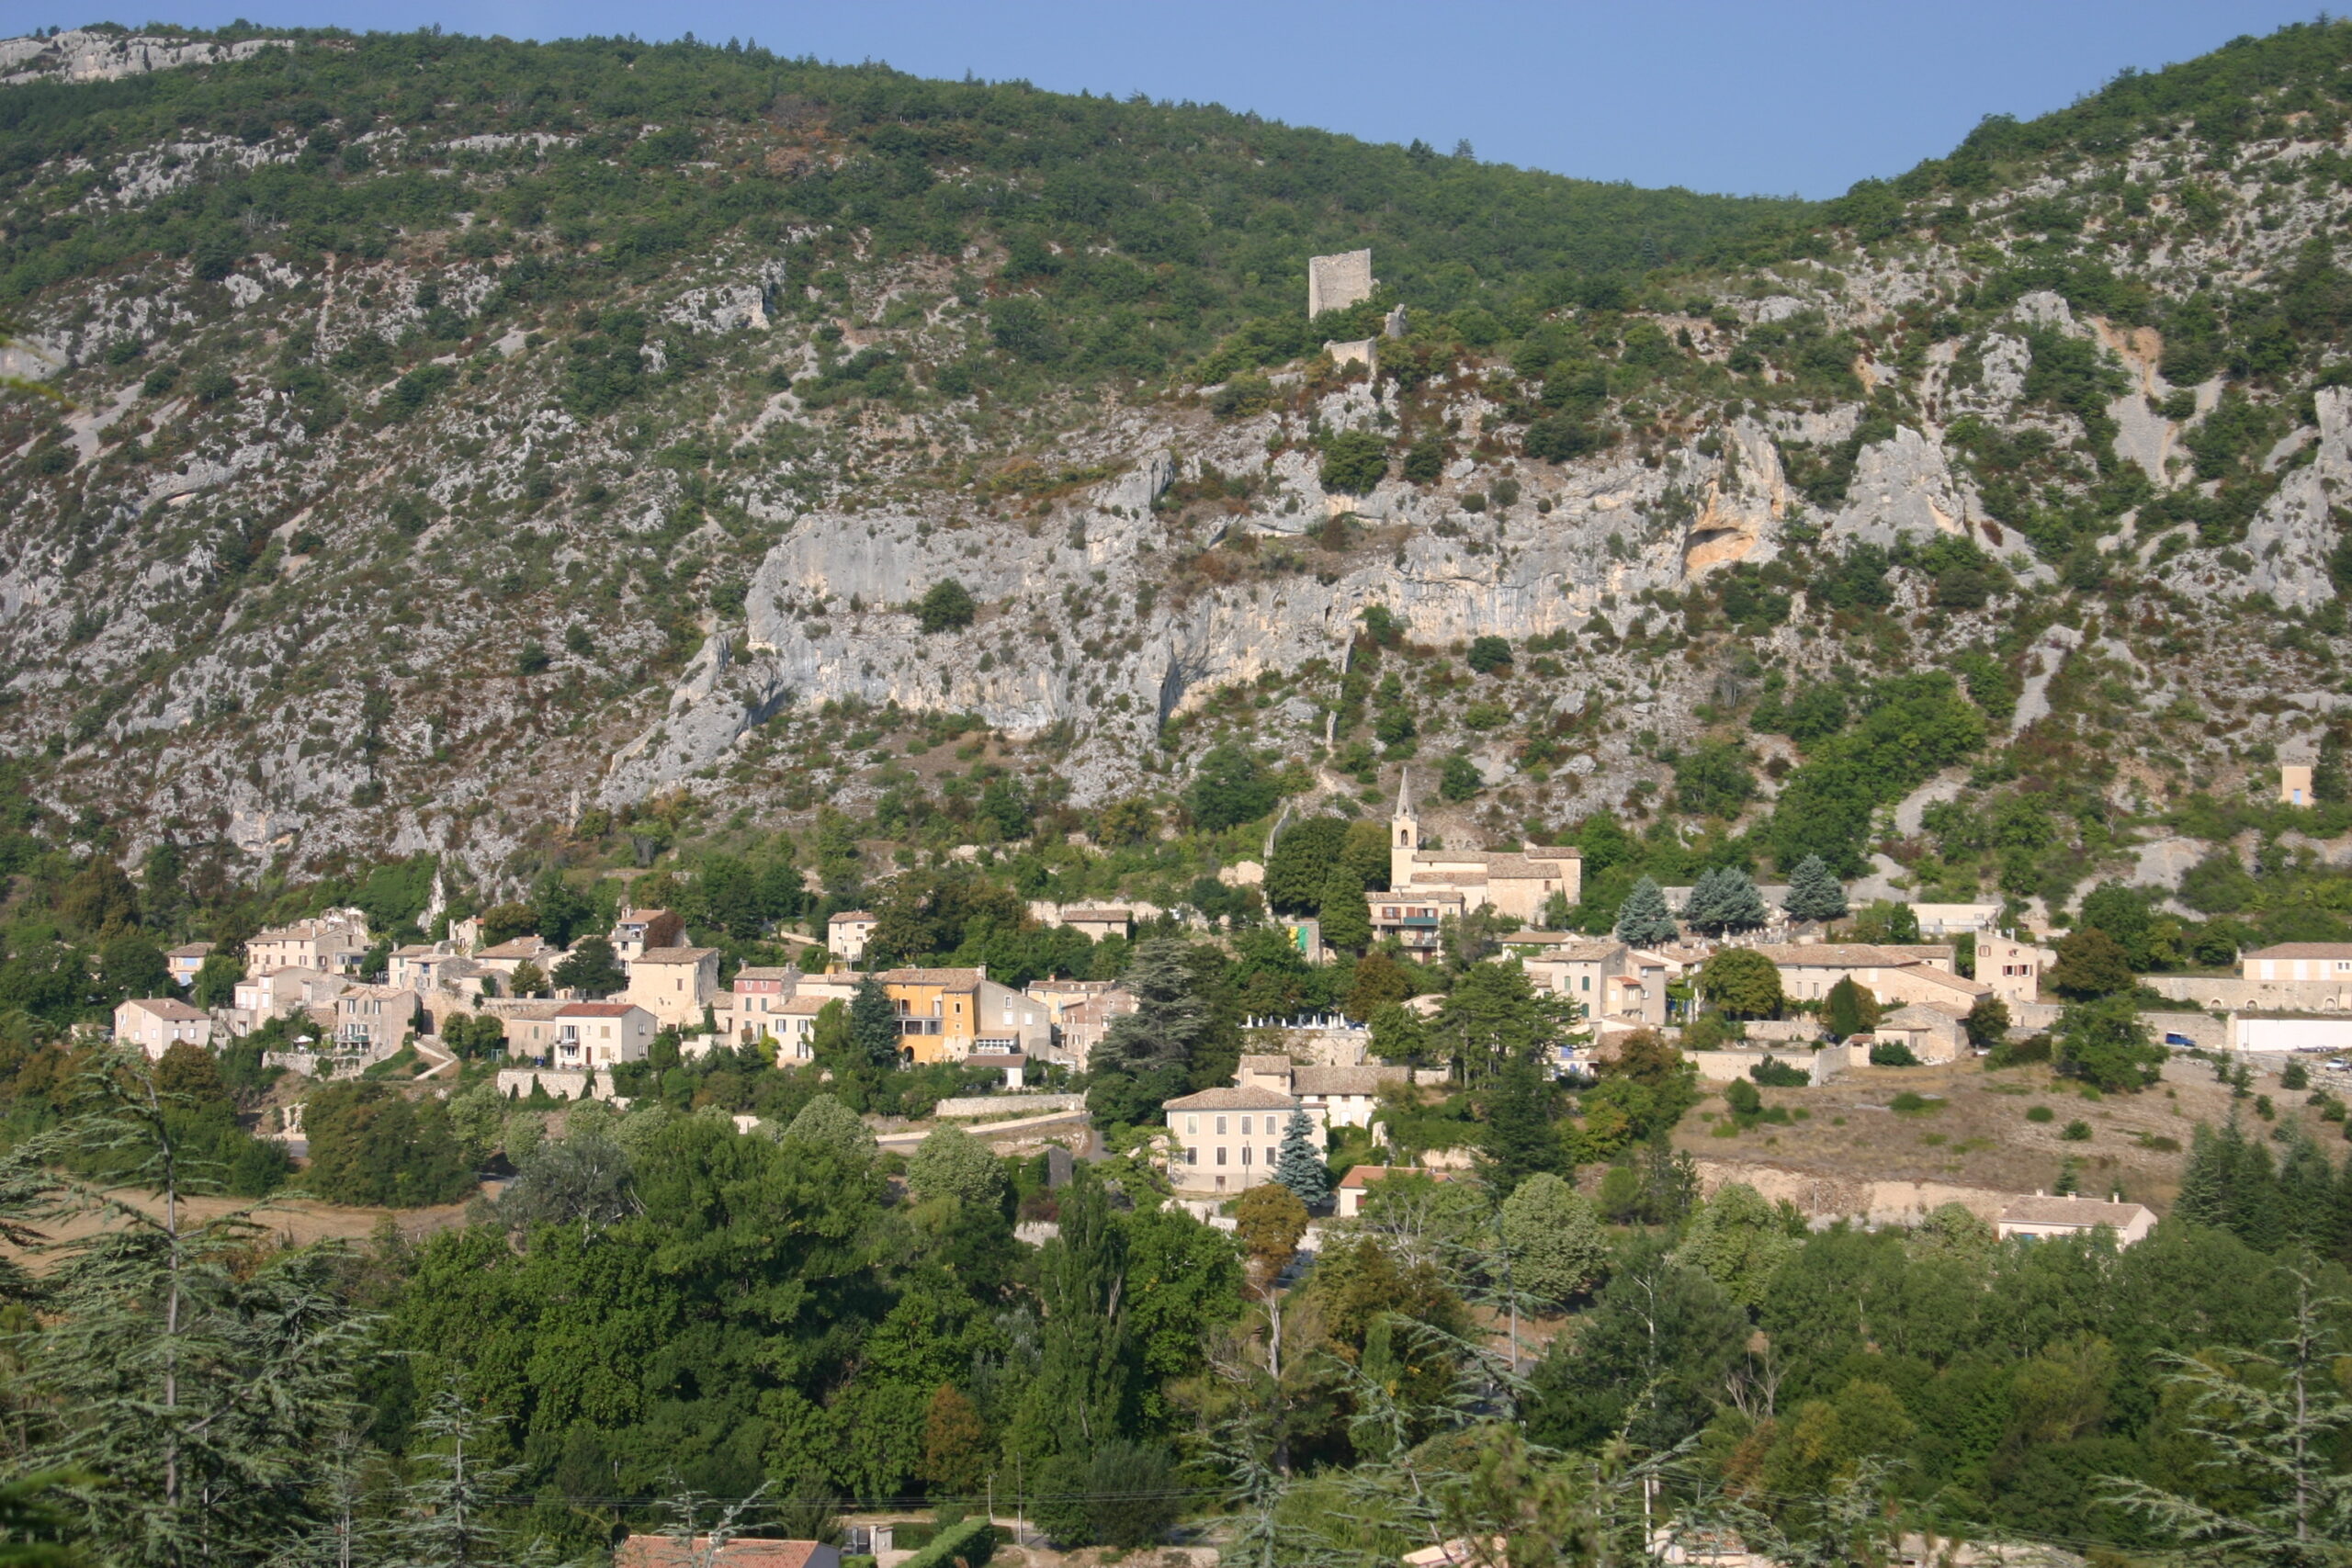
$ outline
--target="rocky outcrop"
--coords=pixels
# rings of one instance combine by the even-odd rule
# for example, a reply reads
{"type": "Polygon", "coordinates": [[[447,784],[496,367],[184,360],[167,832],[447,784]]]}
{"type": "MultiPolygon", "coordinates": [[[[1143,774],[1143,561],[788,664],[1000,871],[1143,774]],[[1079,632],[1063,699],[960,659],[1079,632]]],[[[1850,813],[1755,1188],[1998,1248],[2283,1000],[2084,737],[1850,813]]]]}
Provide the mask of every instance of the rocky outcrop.
{"type": "Polygon", "coordinates": [[[2160,569],[2159,577],[2174,587],[2194,593],[2236,596],[2260,592],[2283,609],[2307,609],[2325,603],[2337,593],[2329,561],[2346,535],[2336,509],[2352,502],[2352,389],[2323,388],[2314,394],[2319,431],[2308,462],[2288,473],[2276,491],[2255,516],[2241,545],[2186,551],[2160,569]]]}
{"type": "Polygon", "coordinates": [[[113,80],[151,72],[242,60],[273,48],[291,48],[291,39],[243,39],[231,42],[180,39],[78,28],[46,37],[19,37],[0,40],[0,86],[45,80],[77,82],[113,80]]]}

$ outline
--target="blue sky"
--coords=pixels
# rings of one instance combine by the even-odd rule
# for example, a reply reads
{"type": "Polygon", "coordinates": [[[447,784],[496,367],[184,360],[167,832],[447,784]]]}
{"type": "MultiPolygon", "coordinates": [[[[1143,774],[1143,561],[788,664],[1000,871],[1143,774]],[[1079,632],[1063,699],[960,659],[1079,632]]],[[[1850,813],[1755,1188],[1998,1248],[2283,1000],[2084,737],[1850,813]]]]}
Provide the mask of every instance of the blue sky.
{"type": "MultiPolygon", "coordinates": [[[[842,0],[809,4],[731,0],[138,0],[176,22],[212,27],[242,16],[262,24],[401,29],[436,22],[450,30],[532,38],[633,32],[647,38],[752,39],[780,51],[846,62],[876,59],[926,76],[1025,78],[1046,88],[1208,102],[1380,141],[1425,140],[1447,151],[1466,138],[1481,157],[1588,177],[1739,193],[1834,195],[1862,176],[1892,174],[1948,150],[1985,113],[2035,114],[2063,106],[2130,64],[2148,70],[2315,13],[2309,4],[2201,0],[1643,0],[1428,4],[1191,0],[1185,4],[842,0]]],[[[84,9],[90,0],[0,0],[0,34],[142,15],[84,9]]]]}

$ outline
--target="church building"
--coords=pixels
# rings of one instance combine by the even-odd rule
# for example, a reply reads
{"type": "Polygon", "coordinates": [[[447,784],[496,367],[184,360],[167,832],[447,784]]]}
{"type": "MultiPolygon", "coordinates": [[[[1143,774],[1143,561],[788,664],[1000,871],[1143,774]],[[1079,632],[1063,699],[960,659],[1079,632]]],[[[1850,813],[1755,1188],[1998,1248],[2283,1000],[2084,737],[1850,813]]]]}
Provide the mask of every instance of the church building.
{"type": "Polygon", "coordinates": [[[1579,902],[1581,891],[1581,851],[1576,847],[1554,848],[1525,847],[1521,852],[1424,849],[1417,818],[1410,804],[1408,777],[1401,785],[1397,805],[1390,824],[1390,894],[1458,895],[1464,910],[1487,907],[1533,926],[1541,923],[1546,904],[1555,894],[1564,895],[1568,905],[1579,902]]]}

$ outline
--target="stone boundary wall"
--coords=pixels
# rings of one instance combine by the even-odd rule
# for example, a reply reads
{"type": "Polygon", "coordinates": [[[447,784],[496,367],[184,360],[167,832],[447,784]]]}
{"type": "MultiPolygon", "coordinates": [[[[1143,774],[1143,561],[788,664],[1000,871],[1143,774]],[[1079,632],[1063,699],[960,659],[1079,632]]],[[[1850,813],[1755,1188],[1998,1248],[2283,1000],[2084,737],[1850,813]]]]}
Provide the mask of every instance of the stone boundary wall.
{"type": "Polygon", "coordinates": [[[1086,1095],[1080,1093],[1000,1095],[959,1097],[939,1101],[933,1114],[940,1119],[967,1119],[997,1115],[1022,1116],[1086,1109],[1086,1095]]]}
{"type": "Polygon", "coordinates": [[[2142,982],[2163,996],[2216,1010],[2352,1011],[2352,984],[2332,980],[2249,980],[2234,976],[2150,976],[2142,982]]]}

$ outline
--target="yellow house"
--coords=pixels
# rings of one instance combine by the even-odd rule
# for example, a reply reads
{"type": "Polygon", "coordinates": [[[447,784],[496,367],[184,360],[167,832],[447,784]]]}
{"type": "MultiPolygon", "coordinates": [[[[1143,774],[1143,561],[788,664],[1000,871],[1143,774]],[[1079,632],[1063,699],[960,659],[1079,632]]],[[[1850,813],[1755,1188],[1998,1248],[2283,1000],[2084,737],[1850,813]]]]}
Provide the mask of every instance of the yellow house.
{"type": "Polygon", "coordinates": [[[1046,1007],[1035,998],[988,979],[979,968],[899,968],[876,975],[898,1016],[903,1060],[919,1065],[961,1060],[978,1050],[1036,1054],[1050,1043],[1051,1029],[1046,1007]]]}

